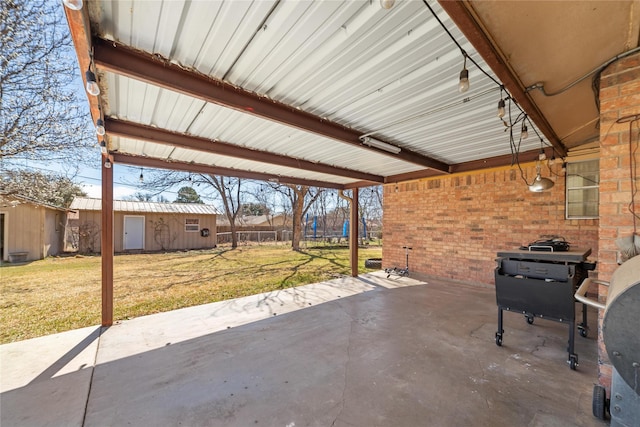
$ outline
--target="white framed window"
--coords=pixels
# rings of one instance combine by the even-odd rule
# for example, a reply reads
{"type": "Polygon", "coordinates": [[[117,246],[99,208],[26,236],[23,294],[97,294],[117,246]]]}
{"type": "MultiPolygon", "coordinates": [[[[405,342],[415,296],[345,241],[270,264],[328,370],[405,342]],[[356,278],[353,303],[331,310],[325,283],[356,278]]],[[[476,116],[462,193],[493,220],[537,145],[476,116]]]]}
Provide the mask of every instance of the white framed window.
{"type": "Polygon", "coordinates": [[[200,225],[199,218],[186,218],[185,221],[185,231],[188,232],[199,232],[200,230],[200,225]]]}
{"type": "Polygon", "coordinates": [[[566,219],[597,219],[599,216],[599,159],[595,159],[584,161],[567,163],[566,174],[566,219]]]}

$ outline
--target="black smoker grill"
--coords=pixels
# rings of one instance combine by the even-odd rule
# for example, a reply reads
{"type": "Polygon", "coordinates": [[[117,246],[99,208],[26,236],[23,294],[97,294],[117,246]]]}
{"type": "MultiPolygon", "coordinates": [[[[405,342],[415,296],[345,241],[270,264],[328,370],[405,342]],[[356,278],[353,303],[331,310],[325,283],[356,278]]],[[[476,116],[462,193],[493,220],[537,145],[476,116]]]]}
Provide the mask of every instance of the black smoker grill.
{"type": "MultiPolygon", "coordinates": [[[[498,309],[498,330],[495,335],[495,341],[498,346],[502,346],[503,336],[503,310],[522,313],[530,325],[536,317],[567,323],[569,327],[568,364],[574,371],[578,365],[578,356],[574,352],[575,306],[574,293],[582,280],[587,277],[589,270],[594,268],[594,264],[586,263],[586,257],[591,253],[591,249],[582,250],[575,249],[570,251],[558,252],[519,250],[497,253],[498,266],[495,271],[495,284],[498,309]]],[[[582,321],[578,326],[581,336],[586,337],[588,332],[586,313],[586,306],[582,304],[582,321]]]]}
{"type": "Polygon", "coordinates": [[[592,407],[593,415],[601,419],[606,419],[606,408],[611,414],[611,427],[637,427],[640,423],[640,254],[625,262],[615,270],[609,282],[587,279],[575,294],[576,299],[594,307],[604,310],[602,325],[602,335],[608,356],[613,366],[610,399],[606,399],[606,390],[600,385],[594,386],[592,407]],[[609,286],[606,304],[585,298],[585,294],[592,282],[593,283],[609,286]]]}

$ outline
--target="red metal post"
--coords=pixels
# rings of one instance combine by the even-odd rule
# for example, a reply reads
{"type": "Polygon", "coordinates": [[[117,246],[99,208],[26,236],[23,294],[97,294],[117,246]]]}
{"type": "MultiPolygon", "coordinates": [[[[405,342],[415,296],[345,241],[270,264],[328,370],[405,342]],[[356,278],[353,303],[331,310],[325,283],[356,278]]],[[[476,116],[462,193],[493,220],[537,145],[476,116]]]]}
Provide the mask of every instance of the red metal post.
{"type": "Polygon", "coordinates": [[[113,219],[113,165],[111,162],[110,167],[104,167],[109,155],[102,155],[102,183],[101,242],[102,276],[102,326],[111,326],[113,323],[113,270],[114,248],[113,219]]]}
{"type": "Polygon", "coordinates": [[[358,236],[359,230],[358,207],[358,188],[354,188],[352,191],[351,205],[350,212],[349,235],[350,257],[351,271],[353,277],[357,277],[359,273],[358,264],[358,236]]]}

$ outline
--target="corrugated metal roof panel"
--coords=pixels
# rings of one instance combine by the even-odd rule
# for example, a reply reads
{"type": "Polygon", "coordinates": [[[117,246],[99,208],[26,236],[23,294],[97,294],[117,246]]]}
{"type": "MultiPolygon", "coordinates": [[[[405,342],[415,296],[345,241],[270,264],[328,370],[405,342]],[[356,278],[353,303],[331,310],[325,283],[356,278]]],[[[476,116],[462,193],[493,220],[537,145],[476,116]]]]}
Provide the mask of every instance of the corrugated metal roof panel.
{"type": "MultiPolygon", "coordinates": [[[[182,214],[217,215],[220,214],[214,206],[210,205],[194,203],[161,203],[137,201],[128,201],[114,200],[113,211],[122,212],[169,213],[182,214]]],[[[100,211],[102,208],[101,199],[75,197],[69,209],[83,211],[100,211]]]]}
{"type": "Polygon", "coordinates": [[[250,160],[231,157],[185,149],[165,146],[158,144],[122,138],[116,138],[120,153],[136,155],[146,155],[150,153],[149,157],[157,157],[159,152],[169,150],[171,150],[171,155],[162,157],[171,161],[190,162],[217,167],[235,169],[241,171],[247,171],[263,173],[322,181],[340,184],[347,184],[353,181],[353,179],[345,177],[275,165],[250,160]]]}
{"type": "MultiPolygon", "coordinates": [[[[287,126],[210,103],[202,103],[202,109],[180,109],[175,106],[193,98],[163,89],[160,89],[147,97],[140,114],[135,111],[132,115],[126,107],[118,111],[119,118],[174,131],[226,142],[252,149],[270,152],[316,162],[384,175],[390,175],[409,172],[420,168],[415,165],[380,154],[328,138],[312,134],[287,126]],[[145,121],[141,118],[152,116],[147,111],[154,111],[152,121],[145,121]]],[[[157,144],[151,145],[128,139],[127,149],[121,146],[123,138],[112,137],[112,148],[122,152],[153,157],[178,159],[173,156],[174,148],[157,144]]],[[[128,78],[108,73],[109,81],[119,87],[132,84],[138,86],[141,93],[150,93],[144,88],[152,86],[128,78]]],[[[227,163],[225,167],[234,167],[227,163]]]]}
{"type": "MultiPolygon", "coordinates": [[[[102,2],[100,14],[91,12],[96,32],[100,35],[166,58],[185,67],[258,93],[400,147],[449,164],[454,164],[511,153],[510,138],[494,112],[500,95],[498,85],[467,61],[472,89],[460,95],[456,88],[464,57],[421,1],[398,1],[391,10],[383,10],[376,1],[361,0],[323,1],[198,2],[155,0],[143,1],[102,2]]],[[[108,114],[119,118],[245,147],[379,175],[388,176],[413,172],[425,168],[391,156],[341,142],[124,77],[106,73],[108,114]]],[[[358,180],[324,176],[313,172],[179,150],[155,144],[112,138],[112,148],[136,155],[186,161],[206,159],[207,164],[347,184],[358,180]]],[[[490,70],[435,1],[429,3],[466,52],[486,70],[490,70]]],[[[520,145],[522,151],[538,148],[539,139],[531,138],[520,145]]]]}

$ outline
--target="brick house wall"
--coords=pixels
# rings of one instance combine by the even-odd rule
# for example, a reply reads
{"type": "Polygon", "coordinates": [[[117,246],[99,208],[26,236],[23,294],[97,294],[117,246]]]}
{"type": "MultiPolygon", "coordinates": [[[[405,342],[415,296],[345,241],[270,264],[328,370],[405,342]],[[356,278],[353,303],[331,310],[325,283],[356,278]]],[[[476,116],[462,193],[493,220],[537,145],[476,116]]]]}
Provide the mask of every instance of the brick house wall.
{"type": "MultiPolygon", "coordinates": [[[[633,155],[635,162],[636,181],[634,186],[639,186],[637,166],[640,162],[639,134],[640,122],[636,115],[640,115],[640,53],[619,60],[608,67],[601,73],[600,88],[600,189],[599,259],[598,274],[599,279],[608,281],[618,265],[619,255],[615,239],[631,235],[634,231],[633,215],[630,211],[632,185],[631,160],[633,155]]],[[[611,368],[599,327],[599,382],[609,389],[611,381],[611,368]]],[[[601,300],[606,300],[608,287],[600,287],[599,294],[601,300]]],[[[635,196],[635,212],[640,213],[640,195],[635,196]]],[[[600,311],[600,327],[604,312],[600,311]]],[[[637,223],[640,228],[640,219],[637,223]]]]}
{"type": "MultiPolygon", "coordinates": [[[[384,186],[383,249],[383,267],[404,266],[405,256],[402,246],[411,246],[410,269],[416,273],[470,283],[493,285],[496,251],[511,250],[545,235],[561,235],[575,247],[592,247],[591,259],[598,258],[598,220],[565,220],[565,179],[559,162],[551,167],[558,176],[551,174],[545,165],[542,169],[542,175],[554,179],[555,185],[549,192],[531,193],[516,167],[506,167],[384,186]]],[[[530,183],[535,175],[535,163],[521,165],[530,183]]]]}

